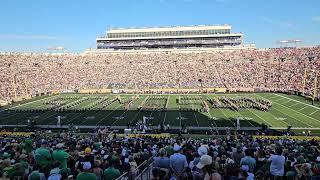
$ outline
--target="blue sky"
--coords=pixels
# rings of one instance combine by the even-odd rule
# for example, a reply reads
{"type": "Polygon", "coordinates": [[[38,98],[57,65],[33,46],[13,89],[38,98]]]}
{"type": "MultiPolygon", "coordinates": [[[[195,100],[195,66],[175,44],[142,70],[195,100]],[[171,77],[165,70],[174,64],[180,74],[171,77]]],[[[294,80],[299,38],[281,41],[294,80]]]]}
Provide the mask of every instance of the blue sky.
{"type": "Polygon", "coordinates": [[[89,0],[3,0],[0,4],[0,51],[42,51],[51,46],[63,46],[70,51],[80,52],[95,45],[95,38],[103,34],[107,27],[139,27],[185,25],[218,24],[232,24],[234,32],[244,32],[245,43],[255,43],[259,47],[277,47],[276,41],[286,39],[302,39],[304,45],[320,45],[320,0],[89,0]]]}

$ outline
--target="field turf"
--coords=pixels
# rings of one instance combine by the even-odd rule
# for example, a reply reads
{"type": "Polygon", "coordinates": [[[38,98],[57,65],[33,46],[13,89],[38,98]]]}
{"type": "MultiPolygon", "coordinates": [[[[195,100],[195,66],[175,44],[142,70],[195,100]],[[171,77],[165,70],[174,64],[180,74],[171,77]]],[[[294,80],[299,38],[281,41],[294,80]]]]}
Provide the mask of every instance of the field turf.
{"type": "Polygon", "coordinates": [[[39,125],[55,125],[57,122],[57,116],[61,116],[61,125],[67,125],[71,123],[80,126],[126,126],[140,121],[145,117],[149,118],[148,123],[154,126],[158,126],[159,124],[170,125],[170,127],[179,127],[183,126],[192,127],[208,127],[212,126],[219,127],[236,127],[236,118],[240,119],[240,123],[241,127],[261,127],[262,122],[272,128],[287,128],[289,124],[292,128],[320,129],[320,104],[318,101],[315,105],[311,105],[311,101],[305,99],[299,96],[276,93],[246,93],[238,94],[186,94],[180,95],[176,94],[168,95],[155,95],[143,94],[139,95],[125,94],[118,95],[114,94],[62,94],[33,99],[13,106],[0,109],[0,125],[26,125],[28,120],[34,121],[39,125]],[[214,108],[208,103],[210,109],[209,112],[181,111],[178,109],[201,109],[201,106],[197,100],[190,100],[189,104],[183,105],[177,103],[177,99],[195,97],[200,98],[200,101],[207,101],[208,98],[219,97],[217,96],[234,97],[244,97],[263,98],[272,101],[272,108],[265,112],[254,109],[242,109],[238,111],[234,111],[224,108],[214,108]],[[59,99],[66,111],[60,111],[46,110],[50,106],[45,103],[55,99],[59,99]],[[161,107],[167,110],[151,110],[157,107],[161,107]],[[132,100],[130,106],[125,102],[132,100]],[[149,111],[143,109],[149,107],[149,111]]]}

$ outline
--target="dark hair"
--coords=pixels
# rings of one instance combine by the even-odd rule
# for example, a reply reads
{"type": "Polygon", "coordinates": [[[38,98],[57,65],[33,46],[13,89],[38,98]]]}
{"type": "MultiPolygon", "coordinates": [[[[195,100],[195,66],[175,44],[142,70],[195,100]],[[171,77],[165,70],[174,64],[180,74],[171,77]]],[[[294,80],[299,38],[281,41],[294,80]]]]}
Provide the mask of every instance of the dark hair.
{"type": "Polygon", "coordinates": [[[279,147],[276,147],[275,151],[277,155],[281,155],[283,151],[281,147],[277,146],[279,147]]]}
{"type": "Polygon", "coordinates": [[[253,158],[254,157],[254,153],[253,149],[246,149],[245,152],[246,157],[247,156],[251,156],[253,158]]]}

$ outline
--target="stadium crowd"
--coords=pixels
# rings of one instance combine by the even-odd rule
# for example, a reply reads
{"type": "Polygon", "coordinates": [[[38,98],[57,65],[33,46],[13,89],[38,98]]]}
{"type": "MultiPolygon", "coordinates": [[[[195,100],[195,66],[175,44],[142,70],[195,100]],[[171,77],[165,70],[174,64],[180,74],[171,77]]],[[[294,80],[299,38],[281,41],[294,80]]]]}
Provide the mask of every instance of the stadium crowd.
{"type": "Polygon", "coordinates": [[[320,47],[314,47],[312,48],[279,48],[263,50],[247,50],[228,52],[212,52],[172,53],[168,52],[150,53],[127,53],[92,55],[81,54],[77,55],[71,54],[57,55],[35,54],[4,54],[0,55],[0,100],[11,101],[14,97],[49,92],[56,90],[61,91],[81,89],[128,88],[165,88],[178,87],[182,88],[207,87],[225,87],[230,89],[253,88],[262,90],[281,91],[303,91],[303,87],[306,94],[313,94],[315,74],[320,68],[320,47]],[[304,77],[306,80],[304,88],[303,81],[304,77]]]}
{"type": "Polygon", "coordinates": [[[275,139],[270,139],[266,137],[262,139],[256,138],[246,135],[228,136],[224,139],[220,138],[200,139],[179,137],[175,138],[137,137],[132,138],[113,135],[106,135],[97,133],[86,136],[66,133],[56,134],[50,134],[40,131],[29,137],[22,137],[10,135],[0,135],[0,178],[42,180],[49,179],[53,180],[64,179],[90,180],[97,179],[114,180],[127,171],[127,176],[132,179],[137,176],[137,167],[147,160],[152,158],[152,179],[170,179],[207,180],[264,179],[320,179],[320,157],[319,140],[292,140],[283,138],[275,139]]]}

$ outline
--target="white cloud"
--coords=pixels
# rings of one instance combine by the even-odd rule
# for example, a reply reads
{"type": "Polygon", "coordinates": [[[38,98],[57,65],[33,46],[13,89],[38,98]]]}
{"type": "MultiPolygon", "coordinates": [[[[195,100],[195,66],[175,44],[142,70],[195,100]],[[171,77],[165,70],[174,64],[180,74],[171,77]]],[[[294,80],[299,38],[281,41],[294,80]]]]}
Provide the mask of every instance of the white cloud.
{"type": "Polygon", "coordinates": [[[320,22],[320,16],[314,16],[316,17],[312,17],[312,21],[319,22],[320,22]]]}
{"type": "Polygon", "coordinates": [[[29,40],[54,40],[59,39],[58,37],[47,35],[39,35],[23,34],[0,34],[0,39],[12,39],[29,40]]]}
{"type": "Polygon", "coordinates": [[[293,29],[295,28],[295,25],[290,22],[282,21],[273,20],[273,19],[266,17],[261,17],[262,21],[263,21],[270,24],[277,26],[286,28],[293,29]]]}

